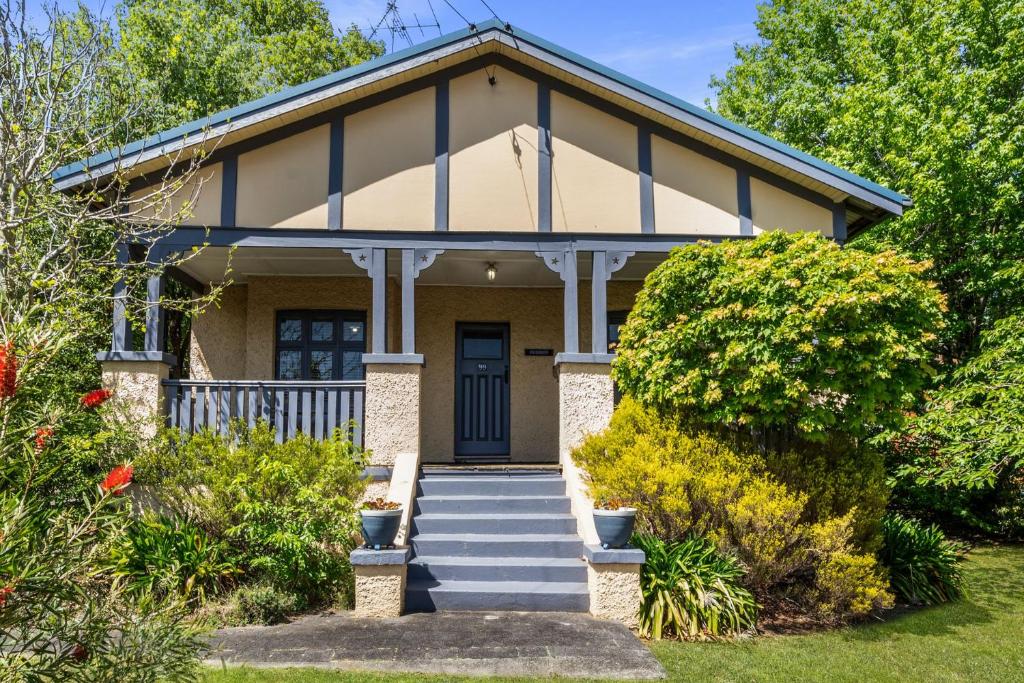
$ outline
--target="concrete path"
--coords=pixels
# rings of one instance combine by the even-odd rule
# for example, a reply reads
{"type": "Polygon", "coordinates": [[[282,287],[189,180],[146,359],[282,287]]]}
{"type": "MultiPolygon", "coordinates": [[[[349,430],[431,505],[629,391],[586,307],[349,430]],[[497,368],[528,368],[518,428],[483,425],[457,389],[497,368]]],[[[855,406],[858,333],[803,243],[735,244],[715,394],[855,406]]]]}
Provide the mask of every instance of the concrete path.
{"type": "Polygon", "coordinates": [[[430,614],[414,614],[395,619],[366,619],[343,615],[316,615],[303,617],[291,623],[268,627],[252,626],[221,629],[215,632],[207,663],[264,667],[310,667],[416,673],[621,679],[657,679],[666,677],[663,669],[645,645],[624,626],[578,614],[494,612],[453,612],[430,614]]]}

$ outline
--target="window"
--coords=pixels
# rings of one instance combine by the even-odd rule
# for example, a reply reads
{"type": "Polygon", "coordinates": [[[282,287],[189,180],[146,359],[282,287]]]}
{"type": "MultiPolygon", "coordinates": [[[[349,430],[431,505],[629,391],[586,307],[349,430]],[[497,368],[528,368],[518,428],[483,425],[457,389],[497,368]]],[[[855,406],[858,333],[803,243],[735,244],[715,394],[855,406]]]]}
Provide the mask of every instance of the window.
{"type": "Polygon", "coordinates": [[[362,355],[365,351],[366,316],[364,312],[354,311],[279,311],[276,320],[275,378],[281,380],[363,380],[362,355]]]}
{"type": "Polygon", "coordinates": [[[625,323],[629,311],[609,311],[607,314],[607,330],[608,352],[614,353],[619,341],[619,335],[620,329],[625,323]]]}

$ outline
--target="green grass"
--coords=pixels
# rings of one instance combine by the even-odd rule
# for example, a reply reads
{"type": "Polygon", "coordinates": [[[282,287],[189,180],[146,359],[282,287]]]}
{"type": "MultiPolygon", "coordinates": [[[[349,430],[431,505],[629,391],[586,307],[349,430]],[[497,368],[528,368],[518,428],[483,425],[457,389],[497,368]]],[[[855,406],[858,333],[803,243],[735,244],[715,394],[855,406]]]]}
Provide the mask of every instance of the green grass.
{"type": "MultiPolygon", "coordinates": [[[[652,649],[674,681],[747,681],[770,682],[812,681],[871,683],[878,681],[1024,681],[1024,547],[988,547],[973,551],[966,565],[968,596],[964,601],[894,616],[887,621],[809,635],[758,638],[747,642],[703,644],[668,642],[653,643],[652,649]]],[[[206,683],[335,683],[363,681],[390,683],[430,680],[453,680],[447,677],[331,673],[310,669],[271,670],[231,669],[208,672],[206,683]]]]}

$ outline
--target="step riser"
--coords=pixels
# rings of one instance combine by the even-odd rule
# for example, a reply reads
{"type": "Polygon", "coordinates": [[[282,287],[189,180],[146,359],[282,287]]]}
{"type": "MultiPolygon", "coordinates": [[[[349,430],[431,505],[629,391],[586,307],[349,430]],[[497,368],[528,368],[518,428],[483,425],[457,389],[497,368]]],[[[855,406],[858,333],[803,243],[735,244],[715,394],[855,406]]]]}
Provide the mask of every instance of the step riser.
{"type": "Polygon", "coordinates": [[[538,557],[571,558],[581,556],[583,551],[582,541],[518,541],[514,540],[492,541],[452,540],[421,540],[414,536],[410,540],[415,556],[492,557],[538,557]]]}
{"type": "Polygon", "coordinates": [[[572,534],[577,532],[575,519],[569,518],[554,517],[526,520],[502,517],[482,519],[469,516],[442,519],[432,519],[425,517],[414,518],[415,533],[432,534],[572,534]]]}
{"type": "Polygon", "coordinates": [[[568,497],[553,496],[544,498],[528,499],[519,499],[508,497],[493,497],[468,500],[438,499],[417,499],[416,512],[424,514],[490,514],[541,513],[564,514],[571,513],[571,504],[568,497]]]}
{"type": "Polygon", "coordinates": [[[406,594],[406,610],[430,612],[435,611],[492,611],[496,610],[554,612],[585,612],[589,610],[589,597],[584,594],[548,594],[540,595],[525,593],[502,594],[462,592],[457,593],[411,590],[406,594]]]}
{"type": "Polygon", "coordinates": [[[408,565],[408,580],[469,581],[511,581],[534,582],[567,582],[584,583],[588,580],[586,567],[581,561],[579,566],[520,566],[499,564],[484,566],[479,565],[473,566],[441,564],[422,565],[414,561],[408,565]]]}
{"type": "Polygon", "coordinates": [[[419,484],[419,496],[564,496],[566,492],[564,481],[559,479],[537,479],[475,480],[471,477],[443,480],[420,479],[419,484]]]}

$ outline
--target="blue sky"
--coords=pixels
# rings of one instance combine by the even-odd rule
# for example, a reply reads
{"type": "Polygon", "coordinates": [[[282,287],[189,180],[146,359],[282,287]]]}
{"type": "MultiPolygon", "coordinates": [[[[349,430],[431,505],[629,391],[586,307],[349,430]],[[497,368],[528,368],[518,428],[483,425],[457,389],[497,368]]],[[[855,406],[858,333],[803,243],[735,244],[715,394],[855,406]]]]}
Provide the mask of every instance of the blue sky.
{"type": "MultiPolygon", "coordinates": [[[[733,44],[750,42],[757,38],[753,23],[756,16],[755,0],[633,0],[629,2],[618,0],[447,0],[470,21],[482,21],[493,17],[485,2],[501,19],[700,106],[711,93],[708,87],[710,75],[722,75],[733,59],[733,44]]],[[[387,0],[324,0],[336,25],[345,27],[352,22],[366,29],[379,21],[385,10],[387,0]]],[[[396,0],[402,19],[412,24],[414,15],[424,23],[432,22],[431,2],[444,33],[464,27],[466,22],[443,0],[396,0]]],[[[109,13],[117,0],[84,0],[91,7],[109,13]]],[[[436,36],[438,31],[427,29],[422,36],[418,30],[410,32],[414,41],[436,36]]],[[[404,39],[395,39],[395,49],[409,45],[404,39]]],[[[73,6],[75,0],[58,0],[62,6],[73,6]]],[[[391,36],[386,29],[382,34],[390,48],[391,36]]],[[[29,5],[38,7],[40,0],[30,0],[29,5]]]]}
{"type": "MultiPolygon", "coordinates": [[[[755,39],[756,0],[631,0],[486,0],[486,4],[503,20],[698,105],[711,95],[708,85],[711,74],[722,75],[733,59],[733,43],[748,43],[755,39]]],[[[385,0],[325,0],[336,24],[354,23],[362,27],[376,23],[384,13],[385,0]]],[[[397,0],[402,19],[411,23],[415,14],[424,24],[433,21],[428,0],[397,0]]],[[[448,0],[471,21],[482,21],[493,17],[482,0],[448,0]]],[[[430,0],[444,32],[464,27],[465,22],[441,0],[430,0]]],[[[413,40],[423,40],[418,31],[412,31],[413,40]]],[[[407,44],[396,39],[396,49],[407,44]]],[[[384,37],[390,44],[390,32],[384,31],[384,37]]]]}

